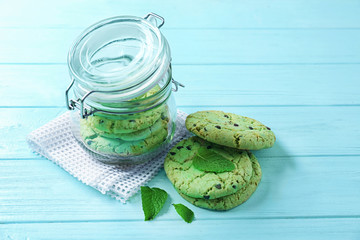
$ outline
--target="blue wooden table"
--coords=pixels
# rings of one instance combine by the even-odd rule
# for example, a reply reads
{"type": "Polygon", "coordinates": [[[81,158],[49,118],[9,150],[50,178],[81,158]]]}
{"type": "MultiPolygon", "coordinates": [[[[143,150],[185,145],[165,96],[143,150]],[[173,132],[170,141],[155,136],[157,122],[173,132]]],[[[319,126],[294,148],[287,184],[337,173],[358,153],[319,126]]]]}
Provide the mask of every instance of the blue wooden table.
{"type": "Polygon", "coordinates": [[[318,239],[360,239],[360,0],[327,0],[305,1],[298,0],[218,1],[206,0],[158,1],[94,1],[42,1],[38,0],[26,1],[0,1],[0,240],[66,239],[318,239]],[[277,136],[277,142],[272,149],[255,152],[263,169],[263,179],[254,195],[244,204],[232,210],[224,212],[209,211],[190,205],[176,193],[163,170],[150,182],[148,186],[164,188],[169,194],[172,202],[183,203],[195,211],[196,219],[190,225],[181,220],[169,202],[154,221],[145,222],[141,206],[140,194],[136,195],[125,205],[84,185],[48,160],[34,155],[27,146],[25,138],[28,133],[66,111],[64,103],[64,91],[69,83],[66,61],[67,51],[75,37],[85,28],[98,20],[117,15],[132,15],[143,16],[152,10],[167,19],[162,31],[169,41],[172,50],[174,78],[187,86],[176,94],[178,108],[188,113],[206,109],[218,109],[255,118],[270,126],[277,136]]]}

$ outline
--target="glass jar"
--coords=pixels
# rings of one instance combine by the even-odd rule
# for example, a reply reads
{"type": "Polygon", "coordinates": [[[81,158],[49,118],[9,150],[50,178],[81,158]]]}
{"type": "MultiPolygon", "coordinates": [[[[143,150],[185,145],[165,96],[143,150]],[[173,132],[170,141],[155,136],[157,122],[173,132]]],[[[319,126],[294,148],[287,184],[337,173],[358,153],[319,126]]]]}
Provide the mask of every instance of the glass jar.
{"type": "Polygon", "coordinates": [[[164,23],[164,18],[150,12],[146,17],[122,16],[105,19],[87,28],[76,40],[69,52],[68,59],[68,66],[72,81],[66,92],[66,102],[68,107],[72,112],[72,129],[75,137],[102,162],[117,164],[122,163],[140,163],[148,160],[166,147],[174,135],[176,115],[176,106],[172,92],[177,90],[180,84],[173,80],[172,76],[170,48],[167,41],[159,29],[164,23]],[[73,99],[69,99],[69,93],[73,93],[73,99]]]}

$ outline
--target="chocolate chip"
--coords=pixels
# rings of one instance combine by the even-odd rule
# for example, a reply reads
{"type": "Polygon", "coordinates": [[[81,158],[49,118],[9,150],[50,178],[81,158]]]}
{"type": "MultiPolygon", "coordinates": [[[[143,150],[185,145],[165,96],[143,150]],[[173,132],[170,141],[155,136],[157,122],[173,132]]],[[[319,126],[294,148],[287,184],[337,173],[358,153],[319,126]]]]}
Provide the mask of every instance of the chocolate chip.
{"type": "Polygon", "coordinates": [[[104,120],[99,120],[100,125],[101,124],[104,123],[104,120]]]}
{"type": "Polygon", "coordinates": [[[265,127],[269,130],[271,130],[271,128],[267,127],[265,127]]]}
{"type": "Polygon", "coordinates": [[[190,145],[186,147],[188,150],[191,150],[191,146],[190,145]]]}
{"type": "Polygon", "coordinates": [[[221,126],[218,125],[214,126],[218,129],[221,129],[221,126]]]}
{"type": "Polygon", "coordinates": [[[185,147],[183,146],[178,146],[177,149],[181,149],[185,147]]]}
{"type": "Polygon", "coordinates": [[[196,124],[193,124],[194,127],[196,127],[196,124]]]}
{"type": "Polygon", "coordinates": [[[236,185],[232,185],[233,188],[236,189],[236,185]]]}
{"type": "Polygon", "coordinates": [[[129,120],[129,122],[135,122],[135,120],[129,120]]]}
{"type": "Polygon", "coordinates": [[[207,149],[211,149],[213,147],[211,146],[207,146],[207,149]]]}
{"type": "Polygon", "coordinates": [[[235,123],[234,126],[236,127],[240,126],[239,125],[235,123]]]}
{"type": "Polygon", "coordinates": [[[210,197],[211,196],[206,195],[205,194],[204,199],[208,200],[210,197]]]}
{"type": "Polygon", "coordinates": [[[171,155],[175,155],[177,153],[173,152],[170,152],[171,155]]]}
{"type": "Polygon", "coordinates": [[[218,184],[214,186],[216,187],[214,188],[221,189],[221,184],[218,184]]]}
{"type": "Polygon", "coordinates": [[[252,130],[254,129],[250,126],[249,129],[252,130]]]}
{"type": "Polygon", "coordinates": [[[86,144],[90,145],[94,142],[90,140],[86,142],[88,143],[86,144]]]}
{"type": "Polygon", "coordinates": [[[207,130],[205,126],[204,130],[207,131],[207,130]]]}
{"type": "Polygon", "coordinates": [[[229,116],[228,115],[224,115],[224,117],[229,118],[229,116]]]}

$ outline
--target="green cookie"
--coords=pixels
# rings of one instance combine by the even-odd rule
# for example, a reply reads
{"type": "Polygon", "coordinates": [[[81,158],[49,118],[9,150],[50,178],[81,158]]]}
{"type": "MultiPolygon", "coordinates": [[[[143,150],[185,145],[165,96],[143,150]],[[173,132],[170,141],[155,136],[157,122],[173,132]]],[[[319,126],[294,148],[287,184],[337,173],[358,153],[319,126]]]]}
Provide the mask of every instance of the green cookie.
{"type": "MultiPolygon", "coordinates": [[[[213,199],[232,194],[245,186],[250,180],[252,172],[251,160],[250,159],[251,154],[246,151],[239,150],[222,146],[208,142],[198,137],[191,137],[180,142],[169,151],[164,163],[164,168],[169,180],[173,183],[174,187],[182,193],[195,198],[213,199]],[[203,152],[205,151],[218,156],[225,161],[229,161],[236,167],[233,170],[224,172],[212,172],[200,170],[194,166],[193,162],[198,156],[198,152],[203,152]]],[[[211,161],[215,160],[207,159],[211,161]]]]}
{"type": "MultiPolygon", "coordinates": [[[[104,102],[100,104],[107,107],[118,108],[123,108],[130,105],[128,104],[130,103],[134,106],[135,106],[139,105],[140,101],[144,101],[147,98],[155,94],[161,90],[161,87],[157,85],[147,92],[139,96],[134,98],[129,101],[123,102],[112,102],[108,103],[104,102]]],[[[104,115],[108,115],[110,114],[106,114],[104,115]]]]}
{"type": "Polygon", "coordinates": [[[106,133],[111,134],[117,134],[128,133],[137,131],[142,130],[151,126],[160,118],[165,119],[168,117],[167,108],[163,105],[161,106],[147,111],[134,114],[129,114],[117,116],[116,119],[112,119],[116,117],[112,116],[112,118],[101,116],[90,116],[86,119],[87,125],[89,125],[93,128],[106,133]]]}
{"type": "Polygon", "coordinates": [[[91,149],[101,154],[107,154],[117,156],[134,156],[149,152],[156,149],[159,146],[165,142],[168,136],[168,127],[160,128],[160,130],[155,132],[148,137],[137,141],[126,141],[116,138],[110,138],[102,136],[98,134],[91,128],[86,125],[81,125],[80,134],[82,138],[84,143],[91,149]]]}
{"type": "Polygon", "coordinates": [[[166,127],[166,129],[162,128],[160,131],[153,135],[145,139],[139,140],[140,141],[127,142],[127,141],[122,143],[122,144],[115,148],[115,151],[119,154],[123,156],[136,155],[140,155],[146,153],[148,153],[156,149],[161,145],[166,142],[166,140],[168,137],[168,131],[166,127]]]}
{"type": "Polygon", "coordinates": [[[236,193],[226,196],[220,198],[207,200],[202,198],[193,198],[186,195],[182,193],[178,190],[180,194],[183,198],[196,206],[209,209],[216,210],[228,210],[237,206],[245,202],[255,191],[261,179],[261,175],[262,175],[260,166],[255,156],[251,154],[251,158],[253,171],[250,181],[245,187],[240,189],[236,193]]]}
{"type": "Polygon", "coordinates": [[[251,150],[257,150],[272,147],[276,139],[274,134],[269,128],[258,121],[250,118],[230,113],[225,113],[221,111],[198,111],[200,112],[193,113],[188,116],[186,120],[186,125],[187,129],[196,135],[208,141],[233,148],[251,150]]]}
{"type": "MultiPolygon", "coordinates": [[[[109,133],[102,131],[99,130],[95,128],[93,130],[99,135],[103,137],[110,138],[115,138],[120,139],[126,141],[136,141],[150,137],[150,135],[155,134],[163,129],[167,129],[167,125],[169,120],[170,119],[166,118],[163,121],[160,117],[153,125],[147,128],[141,130],[128,133],[116,133],[118,134],[113,133],[109,133]]],[[[86,122],[82,124],[86,125],[86,122]]],[[[87,126],[90,127],[91,129],[91,126],[87,126]]]]}
{"type": "MultiPolygon", "coordinates": [[[[151,126],[161,117],[163,120],[169,116],[168,112],[168,108],[166,104],[163,104],[155,108],[142,112],[127,114],[112,114],[97,112],[94,113],[94,116],[90,116],[85,120],[87,125],[89,125],[94,129],[99,130],[96,132],[103,132],[103,135],[107,134],[107,137],[113,137],[112,135],[127,133],[138,131],[145,129],[151,126]]],[[[160,86],[156,86],[146,93],[127,102],[111,103],[102,103],[102,106],[122,109],[123,108],[129,108],[130,104],[135,112],[138,105],[145,104],[147,98],[155,94],[160,90],[160,86]]]]}

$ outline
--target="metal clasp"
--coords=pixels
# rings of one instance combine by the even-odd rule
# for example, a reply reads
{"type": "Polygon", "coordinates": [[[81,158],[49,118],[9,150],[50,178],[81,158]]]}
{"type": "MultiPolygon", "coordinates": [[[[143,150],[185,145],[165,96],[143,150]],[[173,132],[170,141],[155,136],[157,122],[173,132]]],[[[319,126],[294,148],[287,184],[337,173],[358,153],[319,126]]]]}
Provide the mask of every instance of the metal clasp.
{"type": "Polygon", "coordinates": [[[177,92],[179,88],[179,86],[183,88],[186,87],[184,85],[176,81],[172,78],[172,82],[175,86],[175,88],[172,88],[173,93],[174,92],[177,92]]]}
{"type": "Polygon", "coordinates": [[[165,19],[162,17],[154,13],[151,12],[149,13],[143,18],[148,20],[150,21],[148,18],[151,16],[160,20],[161,21],[160,25],[157,26],[157,28],[161,28],[164,24],[165,23],[165,19]]]}
{"type": "MultiPolygon", "coordinates": [[[[88,97],[92,94],[97,92],[100,93],[104,93],[119,92],[119,90],[109,91],[95,91],[95,90],[87,92],[83,97],[76,100],[70,99],[69,101],[69,92],[73,85],[74,85],[75,79],[72,79],[72,81],[68,88],[66,89],[65,94],[66,105],[69,110],[73,110],[76,108],[80,110],[80,115],[82,119],[86,118],[96,112],[110,113],[110,112],[93,109],[92,107],[88,106],[84,103],[87,97],[88,97]]],[[[177,92],[179,88],[179,86],[181,87],[185,87],[184,85],[176,81],[172,78],[172,83],[174,84],[175,88],[171,88],[173,92],[177,92]]]]}
{"type": "Polygon", "coordinates": [[[75,81],[73,78],[71,83],[65,92],[66,105],[69,110],[73,110],[76,108],[80,110],[81,117],[84,119],[85,118],[93,113],[93,109],[88,106],[84,105],[84,102],[87,97],[95,91],[92,91],[88,92],[80,99],[75,100],[71,99],[69,101],[69,92],[73,85],[75,81]]]}
{"type": "Polygon", "coordinates": [[[68,94],[73,85],[75,81],[75,79],[72,79],[72,80],[71,84],[70,84],[65,92],[66,104],[66,105],[69,111],[70,110],[74,110],[74,106],[70,101],[69,103],[69,99],[68,94]]]}

